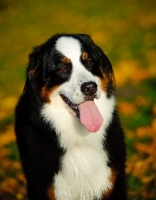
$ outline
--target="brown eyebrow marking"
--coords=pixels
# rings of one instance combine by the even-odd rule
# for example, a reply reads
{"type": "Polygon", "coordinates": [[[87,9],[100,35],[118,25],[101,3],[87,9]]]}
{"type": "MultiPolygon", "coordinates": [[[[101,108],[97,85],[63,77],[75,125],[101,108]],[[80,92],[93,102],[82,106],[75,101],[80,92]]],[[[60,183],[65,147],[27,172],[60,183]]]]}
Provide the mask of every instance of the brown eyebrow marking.
{"type": "Polygon", "coordinates": [[[61,60],[62,62],[66,64],[70,64],[71,62],[71,60],[69,58],[65,57],[64,56],[61,60]]]}
{"type": "Polygon", "coordinates": [[[88,53],[87,52],[83,52],[81,58],[82,56],[83,61],[84,60],[88,59],[88,53]]]}

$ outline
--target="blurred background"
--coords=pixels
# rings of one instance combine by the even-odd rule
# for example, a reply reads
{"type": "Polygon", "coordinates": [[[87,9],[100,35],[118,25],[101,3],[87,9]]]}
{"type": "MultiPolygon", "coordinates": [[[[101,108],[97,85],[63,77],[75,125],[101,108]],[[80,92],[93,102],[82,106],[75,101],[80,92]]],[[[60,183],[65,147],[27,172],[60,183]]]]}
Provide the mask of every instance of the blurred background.
{"type": "Polygon", "coordinates": [[[56,1],[52,0],[19,0],[0,0],[0,200],[26,200],[25,180],[22,171],[15,141],[14,128],[14,109],[19,97],[22,92],[25,80],[25,72],[28,61],[28,55],[32,50],[33,47],[46,41],[52,35],[59,32],[76,33],[88,33],[98,45],[101,46],[111,61],[115,71],[117,90],[116,94],[117,98],[117,104],[121,119],[125,132],[127,148],[127,172],[128,192],[129,200],[156,200],[156,0],[117,0],[113,1],[107,0],[91,0],[87,1],[81,0],[77,1],[69,0],[60,0],[56,1]]]}

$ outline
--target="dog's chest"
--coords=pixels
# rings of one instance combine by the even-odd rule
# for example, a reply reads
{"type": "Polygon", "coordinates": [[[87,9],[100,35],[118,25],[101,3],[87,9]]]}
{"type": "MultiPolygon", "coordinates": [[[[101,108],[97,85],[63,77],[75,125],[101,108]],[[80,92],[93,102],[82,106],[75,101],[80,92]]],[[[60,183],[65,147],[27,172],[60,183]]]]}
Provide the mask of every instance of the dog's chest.
{"type": "Polygon", "coordinates": [[[58,200],[91,200],[95,198],[100,198],[104,192],[111,188],[111,184],[109,180],[111,175],[111,171],[107,164],[108,160],[107,155],[100,147],[91,146],[82,144],[78,144],[73,146],[66,151],[66,153],[62,159],[61,171],[55,176],[55,190],[56,196],[58,200]]]}

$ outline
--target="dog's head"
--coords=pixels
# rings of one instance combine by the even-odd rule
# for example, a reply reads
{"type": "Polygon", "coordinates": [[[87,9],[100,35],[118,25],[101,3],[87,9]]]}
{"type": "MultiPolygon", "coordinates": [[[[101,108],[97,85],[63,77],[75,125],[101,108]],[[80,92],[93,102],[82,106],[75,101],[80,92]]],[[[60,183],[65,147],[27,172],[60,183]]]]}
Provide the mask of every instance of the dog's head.
{"type": "Polygon", "coordinates": [[[68,110],[75,117],[77,116],[90,132],[97,131],[101,125],[96,125],[99,127],[89,128],[86,121],[91,119],[91,115],[95,115],[93,121],[101,121],[99,124],[103,123],[102,122],[102,118],[98,112],[97,107],[94,102],[101,98],[101,94],[105,94],[106,98],[109,99],[112,97],[115,87],[113,71],[110,62],[107,57],[103,52],[91,39],[88,35],[82,34],[57,34],[51,38],[45,43],[40,46],[36,47],[29,57],[29,65],[27,71],[27,80],[25,88],[25,91],[31,87],[41,103],[46,104],[53,104],[55,100],[54,100],[57,96],[65,104],[64,108],[68,110]]]}

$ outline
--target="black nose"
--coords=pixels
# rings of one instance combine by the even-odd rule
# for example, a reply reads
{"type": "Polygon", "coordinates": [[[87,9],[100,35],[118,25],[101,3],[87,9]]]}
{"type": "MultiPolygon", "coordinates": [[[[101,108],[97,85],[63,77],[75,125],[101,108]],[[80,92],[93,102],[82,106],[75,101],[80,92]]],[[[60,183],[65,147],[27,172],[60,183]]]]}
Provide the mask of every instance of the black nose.
{"type": "Polygon", "coordinates": [[[82,93],[88,96],[94,97],[95,94],[97,90],[97,84],[96,83],[91,81],[92,82],[86,82],[81,85],[81,89],[82,93]]]}

